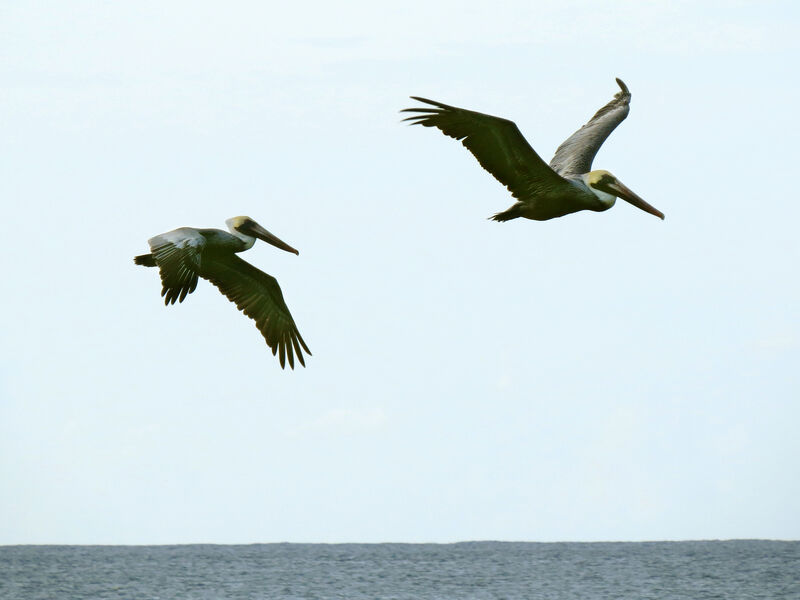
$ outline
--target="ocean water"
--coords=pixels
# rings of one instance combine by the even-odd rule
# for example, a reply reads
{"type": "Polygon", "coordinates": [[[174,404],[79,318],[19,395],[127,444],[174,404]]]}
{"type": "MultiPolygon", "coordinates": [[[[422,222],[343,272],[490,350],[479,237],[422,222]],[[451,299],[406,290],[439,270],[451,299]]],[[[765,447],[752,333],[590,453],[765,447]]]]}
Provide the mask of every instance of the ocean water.
{"type": "Polygon", "coordinates": [[[743,541],[608,543],[526,543],[476,542],[453,544],[283,544],[140,546],[0,546],[0,596],[3,600],[134,599],[345,599],[349,600],[542,599],[785,599],[800,600],[800,542],[743,541]]]}

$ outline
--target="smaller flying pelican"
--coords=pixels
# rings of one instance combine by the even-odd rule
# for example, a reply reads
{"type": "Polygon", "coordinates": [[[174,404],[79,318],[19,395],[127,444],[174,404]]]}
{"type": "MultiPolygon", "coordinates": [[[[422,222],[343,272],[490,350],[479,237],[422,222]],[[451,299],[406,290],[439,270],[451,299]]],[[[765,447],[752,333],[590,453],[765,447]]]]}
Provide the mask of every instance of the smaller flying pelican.
{"type": "Polygon", "coordinates": [[[518,201],[507,210],[493,215],[491,219],[502,222],[520,217],[543,221],[583,210],[606,211],[614,205],[617,197],[621,198],[644,211],[664,219],[663,213],[650,205],[620,182],[613,174],[603,170],[590,171],[594,157],[607,137],[628,115],[631,95],[626,85],[617,78],[620,91],[583,126],[559,146],[549,165],[544,162],[528,143],[515,124],[510,120],[452,106],[420,97],[411,98],[434,107],[408,108],[400,112],[422,113],[403,119],[414,124],[439,128],[445,135],[459,140],[476,158],[484,169],[488,171],[510,191],[518,201]]]}
{"type": "Polygon", "coordinates": [[[235,255],[240,252],[250,249],[258,238],[276,247],[299,255],[299,252],[246,216],[236,216],[225,221],[231,233],[216,229],[201,229],[182,227],[147,240],[152,253],[134,257],[135,264],[159,268],[165,305],[183,301],[187,295],[195,291],[199,276],[211,282],[246,315],[252,318],[275,356],[279,351],[280,366],[284,369],[287,356],[290,367],[294,369],[294,354],[304,367],[303,350],[311,356],[310,351],[300,334],[285,302],[277,280],[235,255]]]}

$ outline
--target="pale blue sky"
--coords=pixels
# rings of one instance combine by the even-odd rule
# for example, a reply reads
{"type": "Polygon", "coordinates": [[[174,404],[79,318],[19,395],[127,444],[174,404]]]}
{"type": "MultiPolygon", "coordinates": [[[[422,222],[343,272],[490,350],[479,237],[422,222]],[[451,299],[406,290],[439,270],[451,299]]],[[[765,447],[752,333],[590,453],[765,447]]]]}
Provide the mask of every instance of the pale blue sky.
{"type": "Polygon", "coordinates": [[[621,540],[754,537],[799,539],[800,301],[797,192],[800,10],[794,2],[527,2],[294,3],[88,2],[3,3],[0,7],[0,191],[5,214],[0,375],[0,543],[112,543],[526,540],[621,540]],[[415,94],[513,119],[543,158],[615,94],[618,75],[633,92],[631,115],[608,140],[595,161],[667,215],[663,222],[622,202],[606,213],[581,213],[548,222],[492,223],[486,219],[513,200],[459,144],[433,130],[403,125],[399,112],[415,94]],[[235,214],[249,214],[300,251],[299,257],[259,244],[243,258],[276,277],[311,351],[307,369],[282,372],[254,326],[205,281],[181,306],[163,307],[157,273],[132,264],[150,236],[181,226],[218,227],[235,214]]]}

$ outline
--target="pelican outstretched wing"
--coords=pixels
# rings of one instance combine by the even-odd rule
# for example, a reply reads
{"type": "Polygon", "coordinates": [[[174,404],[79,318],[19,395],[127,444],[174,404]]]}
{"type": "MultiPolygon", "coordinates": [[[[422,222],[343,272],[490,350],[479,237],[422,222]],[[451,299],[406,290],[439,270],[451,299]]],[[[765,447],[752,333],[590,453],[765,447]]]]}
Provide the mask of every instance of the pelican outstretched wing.
{"type": "Polygon", "coordinates": [[[446,135],[458,140],[474,155],[484,169],[488,171],[499,181],[506,186],[515,198],[522,200],[529,198],[534,192],[541,193],[549,188],[554,192],[568,183],[555,172],[539,157],[520,132],[515,123],[509,120],[448,105],[413,95],[413,99],[437,107],[411,108],[400,111],[422,113],[403,120],[429,127],[437,127],[446,135]]]}
{"type": "Polygon", "coordinates": [[[584,125],[560,145],[550,163],[550,167],[558,173],[565,177],[588,173],[591,169],[593,159],[604,142],[611,133],[628,115],[631,95],[627,87],[621,79],[615,78],[622,91],[616,93],[612,100],[596,112],[589,122],[584,125]]]}
{"type": "Polygon", "coordinates": [[[179,228],[172,231],[155,236],[148,241],[154,261],[158,267],[162,283],[162,290],[161,294],[165,300],[165,305],[182,302],[187,295],[195,290],[198,280],[198,274],[200,267],[200,257],[206,243],[205,239],[196,229],[188,228],[179,228]]]}
{"type": "Polygon", "coordinates": [[[305,366],[303,350],[311,356],[310,351],[300,334],[285,302],[277,280],[233,254],[217,255],[212,254],[204,258],[199,274],[213,284],[246,315],[255,321],[256,326],[264,337],[273,354],[279,354],[280,365],[284,369],[287,356],[290,367],[294,368],[295,354],[301,365],[305,366]]]}

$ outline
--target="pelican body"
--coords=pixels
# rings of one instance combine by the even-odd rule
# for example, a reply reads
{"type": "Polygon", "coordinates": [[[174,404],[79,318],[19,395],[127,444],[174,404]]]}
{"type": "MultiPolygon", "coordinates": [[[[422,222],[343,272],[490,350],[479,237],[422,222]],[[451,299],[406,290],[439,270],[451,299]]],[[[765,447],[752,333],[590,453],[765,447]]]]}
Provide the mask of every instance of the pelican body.
{"type": "Polygon", "coordinates": [[[494,177],[508,188],[518,201],[507,210],[490,217],[497,221],[508,221],[519,217],[542,221],[584,210],[601,212],[610,209],[619,197],[639,208],[662,219],[664,215],[625,186],[613,174],[603,170],[590,170],[594,157],[610,133],[627,117],[631,95],[626,85],[617,78],[620,91],[583,126],[559,146],[549,165],[542,160],[529,144],[512,121],[498,117],[463,109],[420,97],[411,96],[416,100],[435,107],[408,108],[401,111],[419,113],[404,120],[427,127],[436,127],[448,136],[459,140],[494,177]]]}
{"type": "Polygon", "coordinates": [[[252,248],[257,238],[283,250],[297,254],[299,252],[269,232],[249,217],[239,216],[226,220],[229,231],[183,227],[156,236],[148,240],[151,253],[134,257],[135,264],[159,268],[165,305],[181,302],[194,291],[200,277],[211,282],[246,315],[252,319],[275,355],[279,353],[280,366],[284,369],[287,356],[290,367],[294,369],[294,356],[305,367],[303,352],[312,354],[300,334],[285,302],[277,280],[241,259],[236,254],[252,248]]]}

